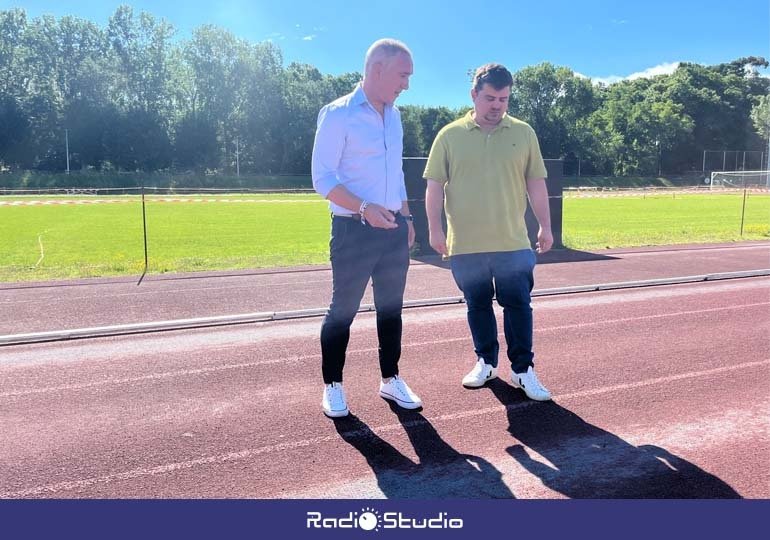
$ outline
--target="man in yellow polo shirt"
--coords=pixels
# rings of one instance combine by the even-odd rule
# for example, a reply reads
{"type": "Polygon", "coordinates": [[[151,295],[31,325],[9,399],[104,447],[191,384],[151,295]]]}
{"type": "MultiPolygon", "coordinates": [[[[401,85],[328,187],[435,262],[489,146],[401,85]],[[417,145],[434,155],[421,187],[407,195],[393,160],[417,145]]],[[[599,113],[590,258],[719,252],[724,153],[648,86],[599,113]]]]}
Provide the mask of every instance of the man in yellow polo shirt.
{"type": "Polygon", "coordinates": [[[469,324],[478,361],[461,382],[467,387],[480,387],[497,376],[498,354],[497,324],[492,304],[494,296],[504,312],[504,329],[512,371],[512,385],[522,389],[529,398],[540,401],[551,400],[551,394],[539,381],[534,371],[532,346],[533,324],[530,293],[533,287],[535,256],[530,247],[525,221],[527,197],[539,224],[536,249],[539,254],[548,251],[553,243],[545,178],[547,174],[535,133],[529,125],[506,114],[513,81],[511,73],[501,64],[488,64],[476,69],[471,92],[474,108],[466,116],[447,125],[438,134],[433,144],[424,175],[427,180],[426,205],[431,246],[449,259],[453,276],[465,299],[469,324]],[[441,215],[442,208],[446,211],[448,230],[444,235],[441,215]]]}

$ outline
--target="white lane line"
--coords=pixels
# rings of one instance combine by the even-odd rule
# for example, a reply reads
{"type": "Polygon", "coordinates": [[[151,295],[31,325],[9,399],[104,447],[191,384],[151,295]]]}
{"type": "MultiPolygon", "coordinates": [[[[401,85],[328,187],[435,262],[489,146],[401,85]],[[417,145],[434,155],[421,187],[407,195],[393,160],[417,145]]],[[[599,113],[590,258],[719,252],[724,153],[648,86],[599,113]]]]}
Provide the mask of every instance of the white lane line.
{"type": "MultiPolygon", "coordinates": [[[[277,364],[299,362],[320,358],[320,354],[314,354],[241,363],[219,365],[210,367],[163,372],[134,377],[96,381],[89,383],[65,385],[4,392],[0,394],[0,399],[67,391],[76,391],[113,385],[132,384],[145,381],[156,381],[181,377],[209,374],[238,369],[245,369],[277,364]]],[[[539,328],[535,328],[535,333],[540,333],[567,330],[602,325],[624,324],[635,321],[660,319],[710,313],[770,305],[770,302],[757,303],[706,309],[685,311],[636,317],[603,320],[539,328]]],[[[402,344],[403,348],[414,348],[427,347],[435,345],[468,341],[468,337],[461,337],[402,344]]],[[[376,351],[376,347],[348,350],[348,355],[370,353],[376,351]]],[[[502,337],[504,333],[500,332],[497,336],[502,337]]]]}
{"type": "MultiPolygon", "coordinates": [[[[161,475],[208,465],[218,465],[250,459],[265,454],[288,451],[296,449],[340,440],[341,434],[335,434],[232,452],[185,461],[169,463],[153,467],[142,467],[123,472],[33,487],[24,490],[0,492],[0,499],[12,499],[43,495],[50,496],[62,492],[86,488],[95,485],[101,485],[144,477],[161,475]]],[[[770,365],[770,358],[761,361],[749,362],[736,365],[649,379],[632,383],[613,385],[584,391],[555,395],[554,400],[560,402],[568,401],[626,390],[658,385],[689,379],[766,366],[770,365]]],[[[508,410],[517,410],[536,405],[534,400],[512,404],[434,416],[405,423],[390,424],[371,428],[372,433],[380,434],[409,427],[473,418],[508,410]]],[[[366,436],[369,430],[362,429],[345,433],[349,437],[366,436]]]]}
{"type": "MultiPolygon", "coordinates": [[[[282,341],[288,339],[318,339],[318,319],[308,318],[238,326],[224,326],[184,332],[151,333],[106,340],[75,340],[62,344],[0,348],[0,368],[7,366],[14,368],[37,365],[95,362],[126,360],[151,354],[160,357],[178,355],[180,351],[209,350],[215,347],[240,347],[249,349],[282,341]]],[[[404,321],[406,326],[440,323],[451,323],[466,318],[465,306],[461,304],[429,309],[410,309],[404,311],[404,321]]],[[[770,281],[763,280],[751,283],[713,284],[709,286],[688,287],[689,295],[700,295],[707,291],[719,293],[733,292],[747,298],[744,302],[756,299],[770,300],[770,281]]],[[[549,311],[566,309],[570,310],[596,306],[594,295],[586,295],[582,304],[576,297],[571,304],[555,303],[559,297],[541,298],[532,304],[537,316],[546,316],[549,311]]],[[[625,302],[646,302],[659,296],[648,296],[652,291],[637,290],[632,293],[612,292],[620,307],[625,302]]],[[[374,331],[376,321],[371,313],[364,313],[354,321],[354,332],[374,331]]],[[[670,309],[680,307],[675,298],[682,292],[667,287],[666,308],[670,309]]],[[[710,306],[721,303],[715,299],[710,306]]],[[[733,300],[733,306],[741,300],[733,300]]],[[[768,315],[767,310],[759,315],[768,315]]]]}

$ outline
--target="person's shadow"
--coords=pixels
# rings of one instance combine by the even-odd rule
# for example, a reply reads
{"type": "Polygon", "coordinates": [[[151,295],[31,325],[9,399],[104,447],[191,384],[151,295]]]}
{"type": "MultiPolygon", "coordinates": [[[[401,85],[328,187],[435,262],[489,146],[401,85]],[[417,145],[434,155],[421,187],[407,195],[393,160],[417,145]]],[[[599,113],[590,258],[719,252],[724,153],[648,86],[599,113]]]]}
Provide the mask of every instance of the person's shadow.
{"type": "Polygon", "coordinates": [[[335,426],[341,437],[363,455],[376,476],[379,488],[387,498],[402,499],[417,498],[430,499],[513,498],[513,494],[503,481],[501,473],[487,461],[477,456],[461,454],[442,439],[429,421],[419,412],[402,410],[394,404],[389,403],[405,431],[419,459],[415,463],[370,429],[368,425],[352,414],[345,418],[335,419],[335,426]]]}
{"type": "Polygon", "coordinates": [[[498,379],[491,382],[489,387],[497,398],[506,408],[509,424],[508,431],[519,442],[505,449],[519,464],[542,481],[544,485],[559,493],[571,498],[740,498],[739,494],[725,482],[695,465],[659,447],[651,445],[634,446],[616,435],[587,422],[574,413],[554,402],[539,403],[527,401],[521,391],[498,379]],[[526,450],[534,451],[545,459],[548,464],[526,450]]]}

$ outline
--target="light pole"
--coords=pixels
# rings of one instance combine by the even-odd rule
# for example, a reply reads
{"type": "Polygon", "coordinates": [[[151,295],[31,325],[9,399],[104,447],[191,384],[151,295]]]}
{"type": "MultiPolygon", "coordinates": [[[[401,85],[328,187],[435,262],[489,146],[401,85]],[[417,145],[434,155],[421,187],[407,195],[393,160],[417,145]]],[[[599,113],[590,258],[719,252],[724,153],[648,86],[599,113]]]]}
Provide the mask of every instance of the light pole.
{"type": "Polygon", "coordinates": [[[65,128],[65,142],[66,164],[66,174],[70,174],[69,150],[68,143],[68,129],[65,128]]]}
{"type": "Polygon", "coordinates": [[[661,151],[660,142],[657,138],[655,142],[656,146],[657,155],[658,169],[658,177],[661,177],[661,151]]]}
{"type": "Polygon", "coordinates": [[[240,174],[239,163],[239,140],[240,139],[236,138],[236,175],[239,179],[240,174]]]}

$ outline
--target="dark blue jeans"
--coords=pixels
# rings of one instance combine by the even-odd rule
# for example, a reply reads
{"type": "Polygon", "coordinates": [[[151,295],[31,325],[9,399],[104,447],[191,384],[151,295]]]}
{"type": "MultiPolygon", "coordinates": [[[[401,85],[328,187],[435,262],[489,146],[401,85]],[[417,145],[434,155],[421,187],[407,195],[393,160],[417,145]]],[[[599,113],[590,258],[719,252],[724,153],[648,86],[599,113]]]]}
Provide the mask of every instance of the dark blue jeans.
{"type": "Polygon", "coordinates": [[[497,324],[492,303],[495,296],[504,313],[504,332],[508,346],[507,354],[514,372],[523,373],[533,364],[532,339],[533,333],[533,323],[530,294],[533,287],[533,272],[535,264],[535,254],[529,249],[510,252],[494,252],[451,256],[450,261],[453,277],[464,296],[467,307],[467,317],[477,356],[487,363],[497,367],[499,347],[497,336],[497,324]]]}
{"type": "Polygon", "coordinates": [[[351,326],[370,278],[372,282],[379,344],[379,360],[381,375],[385,378],[398,374],[398,363],[401,353],[402,321],[401,317],[404,291],[409,263],[408,227],[404,218],[396,214],[397,229],[381,229],[362,224],[357,218],[333,217],[330,245],[330,253],[333,281],[332,301],[322,324],[321,332],[322,372],[324,383],[341,382],[351,326]]]}

